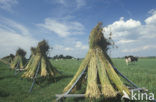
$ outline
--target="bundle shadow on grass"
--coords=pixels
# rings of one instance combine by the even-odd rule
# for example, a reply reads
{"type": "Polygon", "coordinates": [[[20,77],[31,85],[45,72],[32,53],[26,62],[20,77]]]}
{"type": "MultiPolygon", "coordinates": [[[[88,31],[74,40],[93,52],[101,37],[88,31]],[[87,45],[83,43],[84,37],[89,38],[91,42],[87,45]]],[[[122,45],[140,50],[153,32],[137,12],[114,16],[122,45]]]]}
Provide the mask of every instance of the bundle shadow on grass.
{"type": "Polygon", "coordinates": [[[64,92],[66,92],[70,89],[77,79],[86,68],[85,74],[80,78],[80,79],[72,90],[72,93],[82,88],[79,86],[82,86],[83,82],[86,82],[85,97],[86,97],[92,100],[102,98],[100,97],[105,97],[102,99],[107,100],[119,100],[119,97],[123,96],[125,93],[129,96],[130,95],[130,91],[123,83],[113,68],[113,64],[107,52],[111,44],[109,41],[109,39],[106,39],[103,34],[103,32],[102,23],[98,23],[96,27],[91,31],[89,39],[89,50],[86,56],[82,62],[77,72],[69,84],[64,88],[64,92]]]}

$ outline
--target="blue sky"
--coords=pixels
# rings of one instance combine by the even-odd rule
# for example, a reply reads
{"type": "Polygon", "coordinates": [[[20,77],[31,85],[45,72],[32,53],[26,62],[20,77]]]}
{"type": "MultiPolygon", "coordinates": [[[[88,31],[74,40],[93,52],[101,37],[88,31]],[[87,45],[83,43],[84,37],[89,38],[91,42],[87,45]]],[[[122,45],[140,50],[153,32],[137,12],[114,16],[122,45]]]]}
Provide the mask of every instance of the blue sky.
{"type": "Polygon", "coordinates": [[[88,38],[91,30],[99,21],[103,22],[104,30],[104,34],[106,38],[111,30],[113,34],[113,39],[118,47],[110,50],[109,52],[110,56],[115,57],[121,57],[126,55],[145,56],[156,56],[156,19],[156,0],[0,0],[0,57],[2,57],[15,52],[18,47],[24,48],[27,52],[27,58],[30,54],[30,46],[36,46],[39,41],[46,39],[51,47],[53,47],[53,50],[50,50],[50,56],[53,56],[57,54],[71,55],[77,57],[84,57],[88,50],[88,38]]]}

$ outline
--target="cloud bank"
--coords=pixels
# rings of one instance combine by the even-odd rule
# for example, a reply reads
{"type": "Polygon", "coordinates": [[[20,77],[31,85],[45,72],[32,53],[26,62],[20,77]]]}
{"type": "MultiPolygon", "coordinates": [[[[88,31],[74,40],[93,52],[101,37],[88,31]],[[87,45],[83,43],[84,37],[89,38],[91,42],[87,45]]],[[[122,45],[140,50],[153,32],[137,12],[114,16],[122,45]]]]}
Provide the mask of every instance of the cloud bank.
{"type": "Polygon", "coordinates": [[[86,5],[86,0],[56,0],[56,3],[58,3],[66,7],[70,7],[68,8],[72,7],[73,9],[73,7],[78,9],[86,5]]]}
{"type": "Polygon", "coordinates": [[[133,19],[124,20],[124,17],[122,17],[117,21],[116,21],[109,25],[105,27],[104,28],[104,34],[107,38],[108,37],[110,32],[114,33],[113,34],[112,37],[115,42],[119,47],[120,51],[124,53],[124,55],[129,54],[138,54],[140,52],[145,52],[150,49],[152,52],[155,51],[156,51],[156,41],[155,43],[156,35],[156,10],[151,10],[153,11],[150,11],[151,16],[150,16],[145,19],[143,24],[142,25],[141,21],[133,19]]]}
{"type": "Polygon", "coordinates": [[[64,19],[63,21],[60,19],[56,19],[46,18],[43,24],[39,24],[37,25],[48,30],[52,32],[53,33],[54,33],[61,37],[65,37],[73,35],[79,35],[84,33],[84,27],[80,22],[69,20],[64,19]]]}
{"type": "Polygon", "coordinates": [[[37,41],[36,39],[32,38],[28,29],[24,26],[10,19],[1,17],[0,22],[0,49],[1,47],[0,53],[0,57],[3,57],[11,53],[15,54],[16,51],[19,47],[22,48],[28,52],[27,57],[29,56],[30,52],[30,47],[36,45],[37,41]]]}

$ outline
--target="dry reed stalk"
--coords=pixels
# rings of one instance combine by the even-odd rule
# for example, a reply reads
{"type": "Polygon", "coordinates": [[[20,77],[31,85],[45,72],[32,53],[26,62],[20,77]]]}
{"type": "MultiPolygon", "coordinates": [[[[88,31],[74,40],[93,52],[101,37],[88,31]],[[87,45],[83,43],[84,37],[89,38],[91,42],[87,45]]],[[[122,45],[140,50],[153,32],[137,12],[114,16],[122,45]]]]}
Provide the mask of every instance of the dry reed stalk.
{"type": "Polygon", "coordinates": [[[82,62],[77,72],[69,84],[64,88],[64,92],[68,91],[70,88],[74,83],[77,79],[77,77],[81,74],[84,69],[85,68],[86,68],[89,62],[90,58],[91,50],[89,50],[88,53],[85,58],[82,62]]]}
{"type": "Polygon", "coordinates": [[[45,76],[44,77],[48,74],[47,70],[47,66],[46,61],[44,57],[42,57],[41,62],[42,63],[41,66],[41,76],[45,76]]]}
{"type": "Polygon", "coordinates": [[[29,60],[28,64],[26,65],[25,70],[28,70],[30,68],[30,64],[31,65],[33,61],[35,56],[33,54],[29,60]]]}
{"type": "Polygon", "coordinates": [[[118,91],[119,91],[121,95],[123,95],[123,91],[124,91],[129,95],[130,95],[130,91],[129,90],[123,83],[117,74],[114,70],[112,66],[108,60],[103,60],[107,58],[102,54],[104,53],[100,53],[101,60],[106,61],[104,62],[106,66],[106,70],[110,79],[115,85],[116,86],[118,91]]]}
{"type": "Polygon", "coordinates": [[[22,76],[22,77],[29,78],[33,78],[38,67],[39,62],[40,64],[39,68],[40,66],[40,69],[38,75],[40,75],[40,77],[49,77],[47,78],[53,77],[53,79],[55,75],[60,73],[53,67],[48,59],[47,55],[48,49],[49,51],[49,46],[45,40],[44,40],[40,42],[39,41],[37,48],[31,48],[32,54],[32,55],[27,66],[26,65],[27,70],[22,76]]]}
{"type": "Polygon", "coordinates": [[[32,68],[28,68],[30,69],[25,72],[24,73],[22,76],[22,77],[29,78],[29,77],[32,78],[34,77],[36,69],[37,69],[39,61],[41,60],[41,56],[40,55],[36,55],[34,58],[34,59],[31,65],[29,66],[32,68]]]}
{"type": "Polygon", "coordinates": [[[98,54],[99,54],[99,52],[98,50],[97,54],[98,52],[97,57],[98,63],[97,61],[98,65],[98,70],[101,86],[102,89],[101,90],[104,96],[105,97],[109,98],[116,97],[117,93],[111,84],[110,79],[109,81],[108,75],[106,70],[106,66],[103,60],[100,59],[98,54]]]}
{"type": "Polygon", "coordinates": [[[92,50],[92,53],[90,61],[88,68],[88,74],[87,87],[85,95],[86,93],[86,97],[88,97],[93,98],[91,97],[99,98],[101,94],[101,93],[98,86],[97,79],[97,74],[98,76],[96,62],[96,58],[94,50],[92,50]]]}

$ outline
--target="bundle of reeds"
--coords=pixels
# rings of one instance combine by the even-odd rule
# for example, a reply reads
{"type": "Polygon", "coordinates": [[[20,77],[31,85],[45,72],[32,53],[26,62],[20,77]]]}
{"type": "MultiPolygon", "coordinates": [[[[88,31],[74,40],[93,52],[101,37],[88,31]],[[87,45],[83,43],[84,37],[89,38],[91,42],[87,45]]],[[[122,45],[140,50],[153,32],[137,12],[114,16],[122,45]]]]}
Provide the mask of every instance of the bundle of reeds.
{"type": "Polygon", "coordinates": [[[23,69],[25,64],[26,64],[26,58],[25,57],[26,53],[23,49],[19,48],[16,52],[16,55],[10,65],[12,69],[16,69],[14,68],[18,65],[19,68],[22,69],[23,69]]]}
{"type": "Polygon", "coordinates": [[[31,54],[28,62],[25,68],[25,70],[28,70],[28,68],[32,68],[30,66],[32,63],[34,59],[36,52],[36,48],[35,47],[31,47],[31,54]]]}
{"type": "Polygon", "coordinates": [[[6,64],[10,64],[13,60],[15,56],[12,54],[9,55],[4,57],[0,60],[6,64]]]}
{"type": "Polygon", "coordinates": [[[29,78],[33,78],[38,67],[40,67],[39,74],[42,77],[54,77],[57,73],[58,75],[58,72],[52,65],[48,59],[47,55],[48,49],[49,51],[49,46],[47,42],[44,40],[40,42],[39,41],[37,48],[31,48],[32,54],[30,59],[26,67],[27,71],[22,75],[22,77],[29,78]]]}
{"type": "MultiPolygon", "coordinates": [[[[87,68],[86,74],[87,80],[86,78],[87,84],[86,91],[85,93],[86,97],[95,98],[100,98],[98,97],[103,96],[106,98],[113,98],[117,96],[117,94],[124,95],[124,91],[125,92],[129,95],[130,95],[130,91],[129,90],[123,83],[120,79],[116,72],[114,71],[113,66],[113,65],[110,58],[107,53],[107,51],[109,47],[111,44],[104,36],[102,32],[102,23],[98,23],[98,25],[91,31],[89,39],[90,45],[88,53],[85,58],[82,62],[77,72],[69,84],[65,87],[64,92],[66,92],[70,89],[84,69],[87,68]]],[[[82,85],[82,81],[80,80],[77,85],[80,85],[80,82],[82,85]]],[[[85,75],[80,79],[85,79],[85,75]]],[[[77,87],[76,85],[75,87],[77,87]]]]}

